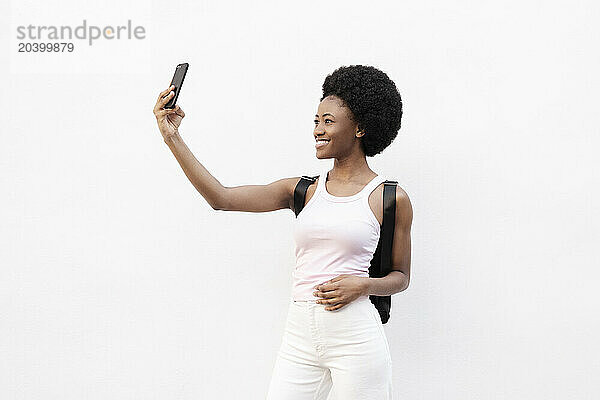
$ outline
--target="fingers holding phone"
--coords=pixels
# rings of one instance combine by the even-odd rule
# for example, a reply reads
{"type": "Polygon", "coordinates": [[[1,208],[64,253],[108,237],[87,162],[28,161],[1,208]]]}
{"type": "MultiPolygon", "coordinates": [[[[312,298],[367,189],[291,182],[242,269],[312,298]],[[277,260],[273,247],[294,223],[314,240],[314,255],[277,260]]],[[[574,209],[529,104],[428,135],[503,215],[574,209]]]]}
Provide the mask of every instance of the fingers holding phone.
{"type": "Polygon", "coordinates": [[[174,94],[173,90],[174,86],[172,84],[170,87],[160,92],[153,111],[154,111],[155,115],[160,111],[164,109],[164,105],[172,98],[174,94]]]}
{"type": "Polygon", "coordinates": [[[174,94],[172,90],[174,86],[172,86],[160,92],[153,110],[160,132],[164,139],[165,139],[178,133],[178,129],[185,114],[181,107],[177,104],[174,108],[168,109],[163,107],[173,98],[174,94]]]}

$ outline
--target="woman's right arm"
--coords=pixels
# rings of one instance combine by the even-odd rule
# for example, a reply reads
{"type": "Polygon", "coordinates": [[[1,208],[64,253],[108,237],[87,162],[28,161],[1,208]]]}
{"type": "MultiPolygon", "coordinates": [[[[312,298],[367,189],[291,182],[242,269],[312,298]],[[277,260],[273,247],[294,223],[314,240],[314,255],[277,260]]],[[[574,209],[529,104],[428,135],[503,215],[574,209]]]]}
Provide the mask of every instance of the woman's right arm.
{"type": "Polygon", "coordinates": [[[266,185],[248,185],[232,187],[225,187],[196,159],[179,134],[178,128],[185,114],[178,104],[174,109],[164,109],[164,105],[169,101],[173,94],[170,87],[159,94],[154,110],[159,129],[165,142],[170,149],[189,180],[200,194],[204,197],[211,207],[216,210],[258,212],[266,212],[286,208],[293,209],[293,190],[301,177],[287,178],[278,180],[266,185]]]}

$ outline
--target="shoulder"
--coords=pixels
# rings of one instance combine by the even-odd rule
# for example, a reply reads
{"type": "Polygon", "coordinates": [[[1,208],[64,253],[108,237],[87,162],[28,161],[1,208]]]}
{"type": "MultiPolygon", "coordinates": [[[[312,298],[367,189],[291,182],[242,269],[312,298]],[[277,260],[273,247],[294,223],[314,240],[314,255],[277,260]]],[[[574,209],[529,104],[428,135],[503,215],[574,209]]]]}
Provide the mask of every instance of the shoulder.
{"type": "MultiPolygon", "coordinates": [[[[286,191],[288,195],[288,204],[289,208],[293,210],[294,208],[293,201],[294,203],[294,193],[296,188],[298,184],[302,178],[301,176],[294,177],[284,178],[280,180],[281,184],[286,187],[286,191]]],[[[307,191],[307,197],[309,198],[314,190],[318,181],[318,176],[308,188],[307,191]]],[[[317,173],[313,174],[307,175],[304,176],[314,177],[320,174],[317,173]]]]}
{"type": "MultiPolygon", "coordinates": [[[[412,221],[412,206],[408,193],[398,184],[396,184],[396,206],[395,219],[396,225],[404,225],[408,224],[409,228],[412,221]]],[[[381,182],[372,192],[369,197],[369,203],[378,221],[382,224],[383,214],[383,196],[384,182],[381,182]]]]}
{"type": "MultiPolygon", "coordinates": [[[[408,194],[402,187],[402,186],[396,183],[396,189],[395,193],[396,195],[396,210],[401,209],[405,211],[412,211],[411,201],[408,194]]],[[[377,187],[377,189],[380,193],[380,197],[384,196],[383,195],[384,182],[381,182],[377,187]]],[[[392,179],[385,179],[388,180],[394,180],[392,179]]]]}
{"type": "MultiPolygon", "coordinates": [[[[368,196],[368,202],[372,212],[379,223],[381,225],[383,221],[383,193],[385,184],[384,180],[394,180],[392,179],[386,178],[377,185],[368,196]]],[[[406,210],[411,210],[410,200],[407,194],[400,185],[396,184],[396,223],[399,219],[399,214],[404,216],[403,220],[408,217],[406,210]]],[[[412,212],[410,212],[411,216],[412,212]]]]}

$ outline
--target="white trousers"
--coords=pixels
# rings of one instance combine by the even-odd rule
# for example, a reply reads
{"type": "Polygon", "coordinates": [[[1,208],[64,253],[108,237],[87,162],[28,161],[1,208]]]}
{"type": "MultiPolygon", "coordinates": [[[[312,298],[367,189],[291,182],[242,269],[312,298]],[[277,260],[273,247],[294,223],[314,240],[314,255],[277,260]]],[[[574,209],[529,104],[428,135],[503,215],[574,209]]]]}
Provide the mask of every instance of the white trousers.
{"type": "Polygon", "coordinates": [[[290,301],[283,339],[276,359],[266,400],[392,400],[392,364],[389,346],[378,312],[367,296],[363,296],[337,310],[325,310],[326,305],[318,304],[313,301],[290,301]]]}

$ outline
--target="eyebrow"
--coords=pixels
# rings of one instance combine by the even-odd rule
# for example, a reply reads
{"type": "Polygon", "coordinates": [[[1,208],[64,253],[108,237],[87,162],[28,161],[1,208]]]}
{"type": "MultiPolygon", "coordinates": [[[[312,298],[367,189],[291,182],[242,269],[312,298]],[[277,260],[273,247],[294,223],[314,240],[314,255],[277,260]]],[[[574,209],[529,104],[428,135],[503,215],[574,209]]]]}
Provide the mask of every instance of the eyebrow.
{"type": "MultiPolygon", "coordinates": [[[[333,115],[334,114],[329,113],[325,113],[324,112],[323,117],[327,115],[329,115],[335,118],[333,115]]],[[[315,117],[318,117],[318,114],[315,114],[315,117]]]]}

